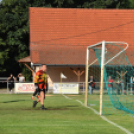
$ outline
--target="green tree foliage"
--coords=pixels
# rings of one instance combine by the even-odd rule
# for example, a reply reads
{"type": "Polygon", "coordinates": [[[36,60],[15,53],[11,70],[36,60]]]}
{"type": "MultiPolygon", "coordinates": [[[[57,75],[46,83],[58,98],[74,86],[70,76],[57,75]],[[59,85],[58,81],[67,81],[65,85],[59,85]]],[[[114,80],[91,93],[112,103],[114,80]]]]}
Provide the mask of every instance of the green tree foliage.
{"type": "Polygon", "coordinates": [[[46,0],[45,6],[53,7],[62,8],[133,8],[132,4],[133,6],[134,4],[134,0],[46,0]]]}
{"type": "MultiPolygon", "coordinates": [[[[0,76],[2,73],[7,76],[11,72],[15,73],[16,76],[20,71],[25,72],[26,68],[25,69],[24,65],[20,65],[17,63],[17,59],[18,60],[25,57],[29,55],[29,7],[44,7],[65,8],[123,8],[127,9],[130,8],[134,8],[134,0],[3,0],[0,4],[0,76]]],[[[32,73],[30,71],[26,73],[28,74],[32,73]]]]}
{"type": "Polygon", "coordinates": [[[19,71],[25,72],[26,68],[22,65],[19,66],[18,62],[16,62],[20,59],[25,57],[29,55],[29,11],[29,7],[37,7],[44,6],[45,4],[44,0],[4,0],[1,2],[0,9],[0,62],[0,73],[5,72],[6,72],[6,75],[12,72],[12,74],[13,72],[16,76],[19,71]]]}

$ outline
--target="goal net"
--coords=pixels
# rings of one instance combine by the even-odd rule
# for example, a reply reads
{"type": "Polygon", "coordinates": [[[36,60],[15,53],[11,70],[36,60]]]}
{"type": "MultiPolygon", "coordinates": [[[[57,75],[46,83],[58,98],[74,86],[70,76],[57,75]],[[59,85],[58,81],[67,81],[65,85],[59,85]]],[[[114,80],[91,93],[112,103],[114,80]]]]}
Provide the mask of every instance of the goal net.
{"type": "Polygon", "coordinates": [[[107,42],[103,41],[101,42],[96,44],[88,47],[87,49],[86,68],[86,80],[85,101],[85,105],[89,105],[100,111],[100,115],[105,114],[109,114],[125,112],[129,113],[134,114],[134,96],[133,98],[134,90],[134,83],[133,85],[134,79],[134,70],[127,56],[128,46],[128,44],[124,42],[107,42]]]}

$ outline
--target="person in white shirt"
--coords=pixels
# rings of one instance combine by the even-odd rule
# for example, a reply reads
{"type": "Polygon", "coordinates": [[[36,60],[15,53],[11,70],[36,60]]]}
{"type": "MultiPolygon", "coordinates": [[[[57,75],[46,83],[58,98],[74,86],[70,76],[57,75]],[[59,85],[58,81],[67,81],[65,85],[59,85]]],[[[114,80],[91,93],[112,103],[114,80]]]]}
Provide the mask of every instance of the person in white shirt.
{"type": "Polygon", "coordinates": [[[18,77],[19,79],[19,83],[21,83],[25,82],[25,78],[22,73],[19,73],[18,77]]]}

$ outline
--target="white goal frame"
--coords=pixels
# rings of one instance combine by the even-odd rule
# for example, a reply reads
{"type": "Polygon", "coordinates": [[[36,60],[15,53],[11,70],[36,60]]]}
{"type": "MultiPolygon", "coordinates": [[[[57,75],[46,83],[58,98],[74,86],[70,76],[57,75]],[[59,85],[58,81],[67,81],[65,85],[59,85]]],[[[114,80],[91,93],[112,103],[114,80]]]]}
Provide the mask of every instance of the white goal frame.
{"type": "Polygon", "coordinates": [[[87,106],[87,102],[88,88],[88,78],[89,70],[88,68],[92,65],[97,61],[98,61],[97,58],[91,63],[90,62],[90,51],[93,47],[97,46],[102,45],[101,50],[102,48],[101,59],[101,75],[100,90],[100,115],[102,115],[102,110],[103,94],[103,85],[104,81],[103,77],[104,73],[104,66],[110,62],[111,61],[118,56],[128,48],[128,43],[124,42],[120,42],[116,41],[118,42],[112,41],[102,41],[98,43],[87,47],[86,62],[85,71],[86,69],[85,78],[85,106],[87,106]],[[126,43],[126,46],[123,50],[118,53],[113,57],[110,59],[105,63],[105,55],[106,45],[108,44],[123,44],[125,45],[126,43]]]}

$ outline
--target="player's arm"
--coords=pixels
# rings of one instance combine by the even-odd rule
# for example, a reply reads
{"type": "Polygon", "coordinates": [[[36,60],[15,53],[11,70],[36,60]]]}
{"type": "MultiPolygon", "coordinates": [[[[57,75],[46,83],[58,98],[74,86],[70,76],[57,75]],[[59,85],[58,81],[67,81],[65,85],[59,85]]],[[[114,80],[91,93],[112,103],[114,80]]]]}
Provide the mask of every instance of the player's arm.
{"type": "Polygon", "coordinates": [[[48,81],[46,84],[46,91],[48,91],[48,81]]]}
{"type": "Polygon", "coordinates": [[[39,73],[37,72],[34,77],[34,82],[35,86],[38,86],[39,78],[39,73]]]}
{"type": "Polygon", "coordinates": [[[46,75],[45,79],[46,85],[46,91],[48,91],[48,77],[50,76],[46,75]]]}
{"type": "Polygon", "coordinates": [[[119,72],[117,70],[116,72],[121,76],[119,72]]]}
{"type": "Polygon", "coordinates": [[[124,76],[127,72],[127,71],[122,75],[124,76]]]}

